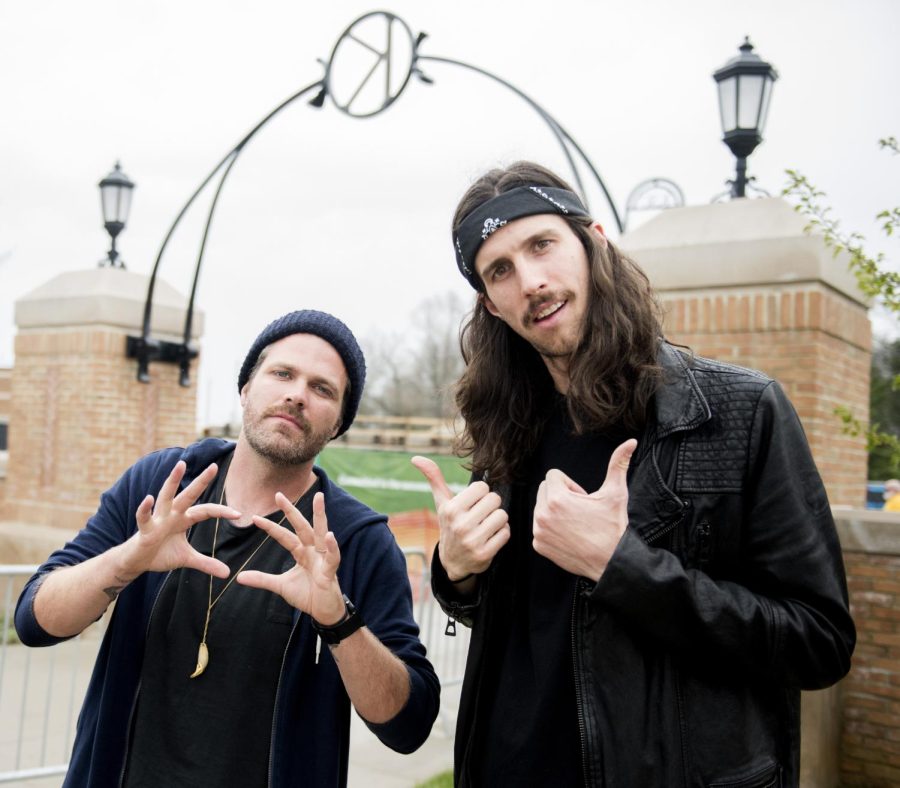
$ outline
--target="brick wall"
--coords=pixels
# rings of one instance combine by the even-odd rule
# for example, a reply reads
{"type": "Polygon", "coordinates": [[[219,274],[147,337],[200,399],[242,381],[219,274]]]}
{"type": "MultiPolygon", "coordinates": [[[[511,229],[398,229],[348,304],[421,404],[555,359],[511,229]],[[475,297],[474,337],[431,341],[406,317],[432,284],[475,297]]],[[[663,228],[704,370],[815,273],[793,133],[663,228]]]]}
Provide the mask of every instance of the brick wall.
{"type": "Polygon", "coordinates": [[[175,365],[151,365],[151,384],[137,383],[135,362],[125,358],[125,331],[113,329],[86,327],[82,328],[21,332],[15,340],[16,364],[13,371],[11,416],[16,431],[11,445],[3,519],[77,529],[97,507],[99,492],[107,488],[135,459],[160,447],[189,443],[196,434],[196,386],[180,388],[175,365]]]}
{"type": "Polygon", "coordinates": [[[865,308],[819,282],[786,286],[771,285],[690,292],[669,292],[660,295],[666,314],[666,335],[673,341],[690,346],[698,354],[761,370],[780,381],[799,414],[833,505],[864,506],[866,475],[866,452],[864,438],[845,435],[834,409],[841,405],[849,407],[860,422],[868,421],[871,344],[871,331],[865,308]]]}
{"type": "Polygon", "coordinates": [[[841,786],[880,788],[900,785],[900,609],[900,515],[879,510],[835,510],[835,518],[844,551],[852,611],[857,627],[858,638],[850,674],[842,683],[843,733],[841,743],[841,786]]]}
{"type": "MultiPolygon", "coordinates": [[[[851,673],[843,683],[844,722],[842,739],[841,784],[845,786],[864,786],[868,788],[886,788],[900,785],[900,555],[845,551],[852,611],[857,625],[858,637],[851,673]]],[[[893,526],[900,531],[900,520],[893,526]]]]}

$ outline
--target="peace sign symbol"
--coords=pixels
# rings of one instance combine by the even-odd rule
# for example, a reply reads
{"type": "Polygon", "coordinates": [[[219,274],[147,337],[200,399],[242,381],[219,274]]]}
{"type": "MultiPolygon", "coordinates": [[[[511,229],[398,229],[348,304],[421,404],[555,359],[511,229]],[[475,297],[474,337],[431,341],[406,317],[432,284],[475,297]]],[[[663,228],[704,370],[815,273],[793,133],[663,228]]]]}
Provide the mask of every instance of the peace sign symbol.
{"type": "Polygon", "coordinates": [[[326,70],[325,81],[326,90],[339,110],[353,117],[370,117],[388,108],[405,88],[411,75],[415,60],[415,42],[411,31],[405,21],[390,12],[377,11],[360,16],[341,35],[332,51],[326,70]]]}

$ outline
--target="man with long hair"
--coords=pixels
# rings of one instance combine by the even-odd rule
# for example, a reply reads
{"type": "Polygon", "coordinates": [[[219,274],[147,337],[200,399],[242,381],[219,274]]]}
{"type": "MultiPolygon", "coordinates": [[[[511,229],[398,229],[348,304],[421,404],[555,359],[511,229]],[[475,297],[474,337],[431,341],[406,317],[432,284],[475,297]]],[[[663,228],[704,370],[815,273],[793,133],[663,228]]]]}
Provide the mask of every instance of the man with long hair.
{"type": "Polygon", "coordinates": [[[431,484],[439,516],[440,540],[433,562],[433,590],[451,618],[473,628],[457,724],[454,771],[457,785],[789,786],[799,780],[799,690],[828,687],[847,673],[855,639],[840,548],[826,495],[798,418],[778,384],[761,373],[693,356],[663,340],[660,311],[645,273],[610,242],[565,181],[536,164],[521,162],[488,172],[469,188],[455,212],[453,238],[458,268],[477,292],[474,309],[460,336],[466,367],[455,396],[465,423],[458,447],[470,457],[476,481],[454,496],[431,461],[413,460],[431,484]]]}

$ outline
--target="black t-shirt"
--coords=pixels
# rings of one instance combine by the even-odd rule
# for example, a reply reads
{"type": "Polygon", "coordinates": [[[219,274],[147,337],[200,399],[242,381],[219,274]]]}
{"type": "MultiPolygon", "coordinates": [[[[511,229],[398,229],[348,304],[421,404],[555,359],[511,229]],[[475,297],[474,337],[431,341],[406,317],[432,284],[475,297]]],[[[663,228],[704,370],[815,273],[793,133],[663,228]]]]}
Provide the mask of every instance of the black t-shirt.
{"type": "Polygon", "coordinates": [[[532,522],[538,487],[550,469],[559,469],[591,493],[602,484],[615,441],[602,434],[574,434],[563,396],[555,395],[552,412],[523,483],[515,485],[510,516],[512,534],[490,592],[501,596],[487,637],[485,677],[475,733],[477,744],[471,772],[477,786],[583,786],[582,751],[576,704],[573,665],[572,619],[577,578],[534,551],[532,522]]]}
{"type": "MultiPolygon", "coordinates": [[[[200,677],[188,678],[196,666],[209,597],[209,576],[196,570],[173,570],[161,590],[150,619],[138,697],[130,739],[125,788],[196,788],[229,786],[266,787],[272,722],[277,684],[292,624],[293,608],[276,594],[232,583],[212,609],[206,640],[210,662],[200,677]]],[[[221,519],[214,554],[230,567],[232,575],[261,543],[266,534],[254,526],[239,527],[221,519]]],[[[289,553],[270,538],[261,546],[246,568],[282,574],[295,563],[289,553]]],[[[200,552],[210,556],[215,526],[215,519],[195,525],[190,536],[191,544],[200,552]]],[[[219,502],[227,469],[226,463],[203,500],[219,502]]],[[[313,494],[319,487],[318,480],[299,502],[298,508],[311,523],[313,494]]],[[[213,577],[211,594],[214,600],[228,581],[213,577]]],[[[277,523],[284,513],[276,511],[267,517],[277,523]]]]}

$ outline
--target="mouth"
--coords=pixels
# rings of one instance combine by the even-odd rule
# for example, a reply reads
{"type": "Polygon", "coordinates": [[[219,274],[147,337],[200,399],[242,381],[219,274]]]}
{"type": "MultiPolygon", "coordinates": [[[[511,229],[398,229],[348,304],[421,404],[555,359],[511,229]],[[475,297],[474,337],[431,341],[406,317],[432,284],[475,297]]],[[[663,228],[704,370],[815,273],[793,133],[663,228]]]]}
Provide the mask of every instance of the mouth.
{"type": "Polygon", "coordinates": [[[540,308],[532,312],[529,320],[533,323],[540,323],[548,319],[557,313],[569,302],[564,299],[543,304],[540,308]]]}
{"type": "Polygon", "coordinates": [[[298,429],[302,430],[305,428],[303,423],[298,418],[286,413],[273,413],[272,417],[289,423],[298,429]]]}

